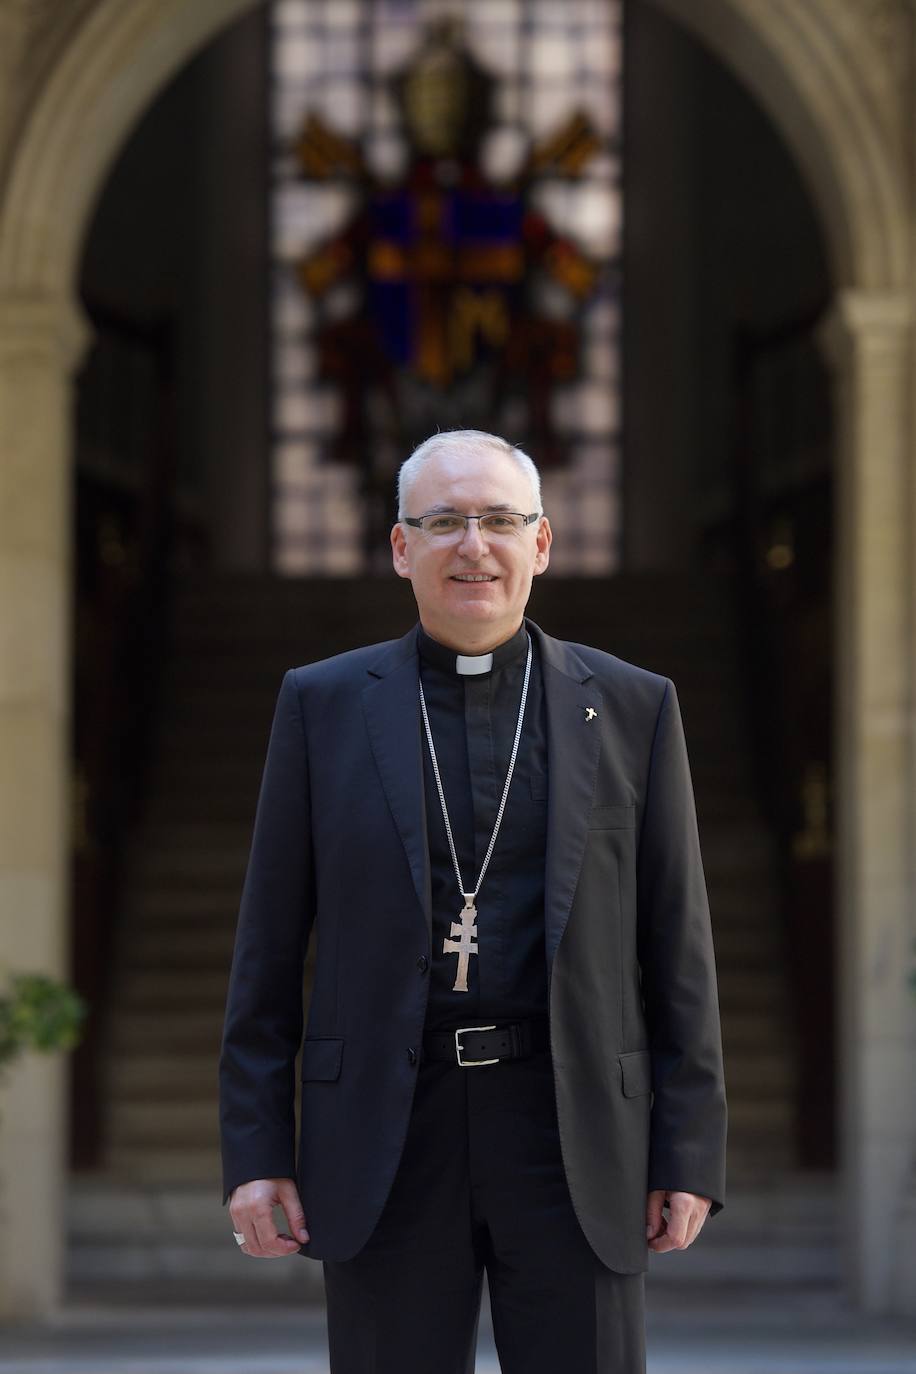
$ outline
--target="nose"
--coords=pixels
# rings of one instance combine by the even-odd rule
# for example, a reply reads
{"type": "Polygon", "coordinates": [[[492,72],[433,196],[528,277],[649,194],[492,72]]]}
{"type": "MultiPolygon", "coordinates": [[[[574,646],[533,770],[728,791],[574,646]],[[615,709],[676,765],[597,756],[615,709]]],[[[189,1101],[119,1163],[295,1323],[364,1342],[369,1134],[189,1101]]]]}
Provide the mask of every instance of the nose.
{"type": "Polygon", "coordinates": [[[465,531],[458,546],[460,552],[465,558],[477,559],[488,547],[484,534],[480,527],[479,520],[469,520],[465,531]]]}

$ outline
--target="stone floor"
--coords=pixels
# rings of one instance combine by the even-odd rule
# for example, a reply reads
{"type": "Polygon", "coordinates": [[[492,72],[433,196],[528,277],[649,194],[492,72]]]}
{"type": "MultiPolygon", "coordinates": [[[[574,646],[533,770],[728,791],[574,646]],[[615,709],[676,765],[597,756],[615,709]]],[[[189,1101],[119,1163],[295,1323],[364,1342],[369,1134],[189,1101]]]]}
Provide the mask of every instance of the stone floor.
{"type": "MultiPolygon", "coordinates": [[[[142,1304],[89,1289],[74,1295],[59,1315],[47,1323],[9,1325],[0,1330],[0,1374],[327,1374],[326,1341],[323,1311],[313,1306],[297,1309],[271,1295],[251,1300],[250,1289],[228,1292],[224,1284],[208,1298],[197,1287],[192,1302],[177,1289],[145,1289],[142,1304]]],[[[916,1321],[864,1316],[850,1309],[832,1286],[791,1284],[678,1284],[653,1276],[647,1287],[649,1374],[861,1374],[916,1374],[916,1321]]],[[[481,1321],[477,1374],[499,1374],[486,1306],[481,1321]]]]}

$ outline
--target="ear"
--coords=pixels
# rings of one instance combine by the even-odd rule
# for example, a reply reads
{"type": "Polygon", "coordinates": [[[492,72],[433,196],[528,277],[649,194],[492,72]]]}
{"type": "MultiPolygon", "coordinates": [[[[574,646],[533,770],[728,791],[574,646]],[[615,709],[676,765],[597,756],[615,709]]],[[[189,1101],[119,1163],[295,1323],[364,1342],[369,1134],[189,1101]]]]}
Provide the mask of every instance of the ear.
{"type": "Polygon", "coordinates": [[[408,550],[405,527],[398,521],[392,528],[390,536],[393,566],[397,574],[403,578],[410,578],[410,572],[408,550]]]}
{"type": "Polygon", "coordinates": [[[537,551],[534,563],[534,575],[538,575],[545,571],[549,563],[549,551],[552,540],[552,531],[546,516],[540,520],[536,535],[536,541],[537,551]]]}

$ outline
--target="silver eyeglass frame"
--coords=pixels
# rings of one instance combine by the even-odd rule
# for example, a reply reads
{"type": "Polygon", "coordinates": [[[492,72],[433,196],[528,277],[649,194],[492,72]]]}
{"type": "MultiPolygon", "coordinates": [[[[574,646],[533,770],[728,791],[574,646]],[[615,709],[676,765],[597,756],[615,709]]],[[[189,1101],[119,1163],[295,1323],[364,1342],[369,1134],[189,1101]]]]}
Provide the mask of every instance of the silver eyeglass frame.
{"type": "Polygon", "coordinates": [[[438,515],[446,515],[459,517],[465,521],[463,534],[467,532],[469,521],[475,519],[479,522],[483,519],[493,516],[508,515],[516,515],[523,519],[526,527],[540,519],[544,515],[543,511],[527,514],[515,511],[498,511],[494,510],[478,514],[467,514],[457,511],[437,511],[427,512],[418,517],[403,517],[402,523],[419,529],[425,534],[423,521],[438,515]]]}

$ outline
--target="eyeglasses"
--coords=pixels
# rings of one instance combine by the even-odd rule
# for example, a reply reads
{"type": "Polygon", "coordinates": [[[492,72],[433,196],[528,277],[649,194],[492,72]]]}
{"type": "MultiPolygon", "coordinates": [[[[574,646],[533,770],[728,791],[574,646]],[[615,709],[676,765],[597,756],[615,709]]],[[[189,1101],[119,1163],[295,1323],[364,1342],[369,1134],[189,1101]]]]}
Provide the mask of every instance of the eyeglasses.
{"type": "Polygon", "coordinates": [[[516,512],[499,511],[476,515],[467,515],[456,512],[435,512],[416,517],[404,517],[403,523],[419,528],[426,535],[439,540],[459,539],[465,535],[470,520],[477,520],[481,531],[491,538],[515,537],[521,535],[527,526],[540,518],[543,512],[524,514],[516,512]]]}

